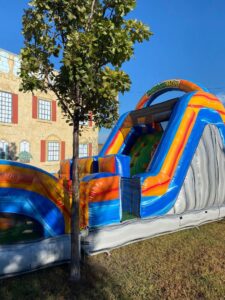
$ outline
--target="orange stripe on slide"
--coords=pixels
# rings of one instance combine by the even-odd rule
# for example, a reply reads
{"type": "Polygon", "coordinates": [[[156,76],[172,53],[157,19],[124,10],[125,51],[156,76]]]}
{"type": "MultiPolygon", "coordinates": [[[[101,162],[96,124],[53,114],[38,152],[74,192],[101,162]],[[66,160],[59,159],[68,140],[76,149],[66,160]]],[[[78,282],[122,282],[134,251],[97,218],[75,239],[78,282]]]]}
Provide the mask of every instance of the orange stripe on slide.
{"type": "Polygon", "coordinates": [[[181,150],[183,149],[185,145],[185,141],[189,135],[188,134],[189,130],[190,132],[190,126],[192,125],[195,118],[195,112],[192,112],[192,115],[187,124],[187,127],[185,131],[182,139],[180,143],[180,144],[176,150],[174,155],[176,158],[172,163],[171,168],[169,172],[169,176],[171,177],[173,172],[174,172],[175,167],[179,159],[181,154],[181,150]]]}
{"type": "Polygon", "coordinates": [[[144,189],[142,189],[143,193],[144,193],[150,190],[159,186],[161,186],[169,183],[171,179],[166,180],[168,181],[157,183],[159,184],[156,184],[144,189]]]}
{"type": "Polygon", "coordinates": [[[129,133],[131,129],[132,128],[126,128],[128,129],[122,128],[122,133],[120,129],[118,131],[114,137],[110,145],[107,149],[105,153],[105,155],[116,154],[117,154],[120,148],[124,142],[125,139],[129,133]]]}
{"type": "Polygon", "coordinates": [[[113,146],[119,134],[119,130],[114,137],[108,148],[106,152],[107,155],[108,153],[113,146]]]}

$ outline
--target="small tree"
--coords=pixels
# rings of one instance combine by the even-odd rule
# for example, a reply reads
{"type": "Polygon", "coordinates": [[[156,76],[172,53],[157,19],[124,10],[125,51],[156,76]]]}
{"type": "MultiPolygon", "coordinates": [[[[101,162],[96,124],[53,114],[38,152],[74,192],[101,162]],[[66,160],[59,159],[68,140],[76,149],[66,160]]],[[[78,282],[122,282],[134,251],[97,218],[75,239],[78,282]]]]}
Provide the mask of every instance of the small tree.
{"type": "Polygon", "coordinates": [[[29,2],[30,7],[24,11],[23,22],[24,47],[21,52],[21,71],[20,75],[22,80],[21,89],[25,91],[40,90],[46,92],[50,90],[54,92],[58,100],[58,104],[61,108],[67,121],[73,128],[73,155],[72,188],[71,250],[71,279],[76,281],[80,278],[79,255],[79,188],[77,159],[79,155],[79,138],[80,130],[79,121],[87,121],[89,112],[92,111],[93,120],[98,127],[110,127],[118,117],[118,102],[117,98],[118,92],[124,93],[130,89],[130,78],[121,68],[123,62],[128,61],[133,55],[135,42],[142,42],[149,39],[151,32],[142,22],[135,20],[130,20],[124,17],[135,7],[136,0],[34,0],[29,2]]]}

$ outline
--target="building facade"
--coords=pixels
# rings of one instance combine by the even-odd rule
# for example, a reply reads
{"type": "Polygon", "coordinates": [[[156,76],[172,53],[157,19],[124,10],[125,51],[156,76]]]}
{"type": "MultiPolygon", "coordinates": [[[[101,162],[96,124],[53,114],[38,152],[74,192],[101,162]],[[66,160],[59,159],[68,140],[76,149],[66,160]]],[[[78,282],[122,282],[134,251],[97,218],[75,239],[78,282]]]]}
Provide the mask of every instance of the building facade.
{"type": "MultiPolygon", "coordinates": [[[[31,93],[24,93],[19,91],[20,81],[18,74],[20,66],[19,57],[16,55],[0,49],[0,158],[19,161],[39,167],[51,173],[58,172],[60,160],[72,157],[72,128],[65,122],[61,110],[57,105],[56,97],[52,92],[42,93],[37,91],[34,95],[31,93]]],[[[86,122],[82,128],[82,133],[79,148],[80,157],[84,156],[95,155],[98,153],[98,129],[95,127],[90,114],[89,122],[86,122]]]]}

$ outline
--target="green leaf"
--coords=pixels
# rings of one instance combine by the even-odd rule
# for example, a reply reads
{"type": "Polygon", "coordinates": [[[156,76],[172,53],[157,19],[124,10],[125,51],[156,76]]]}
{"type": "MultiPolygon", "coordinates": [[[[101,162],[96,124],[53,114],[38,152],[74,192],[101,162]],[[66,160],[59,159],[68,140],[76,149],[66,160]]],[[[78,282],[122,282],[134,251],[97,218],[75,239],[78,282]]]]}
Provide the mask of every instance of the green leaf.
{"type": "Polygon", "coordinates": [[[24,47],[21,51],[21,89],[25,91],[32,91],[37,90],[46,91],[50,90],[57,94],[59,104],[65,116],[67,123],[72,126],[81,119],[87,116],[89,111],[93,111],[94,120],[97,126],[105,126],[110,127],[118,117],[118,94],[128,91],[131,84],[129,76],[121,69],[124,62],[129,61],[134,54],[134,44],[148,40],[152,34],[147,26],[138,20],[125,18],[135,7],[136,0],[110,0],[96,1],[92,12],[93,0],[78,0],[74,1],[68,0],[34,0],[29,2],[29,7],[25,11],[23,17],[23,25],[24,47]]]}

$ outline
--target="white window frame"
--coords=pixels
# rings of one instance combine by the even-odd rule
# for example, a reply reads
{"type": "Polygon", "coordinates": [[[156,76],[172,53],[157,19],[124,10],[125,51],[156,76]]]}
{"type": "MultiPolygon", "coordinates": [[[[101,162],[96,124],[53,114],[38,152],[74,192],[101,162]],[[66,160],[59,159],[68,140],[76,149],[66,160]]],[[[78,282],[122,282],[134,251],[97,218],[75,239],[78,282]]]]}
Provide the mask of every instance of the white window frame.
{"type": "Polygon", "coordinates": [[[9,145],[9,143],[5,140],[0,140],[0,160],[1,158],[4,159],[8,159],[9,145]],[[6,153],[5,154],[5,156],[6,157],[2,158],[2,152],[6,153]]]}
{"type": "Polygon", "coordinates": [[[47,159],[49,162],[54,161],[59,161],[60,159],[60,142],[58,141],[48,141],[47,144],[47,159]]]}
{"type": "Polygon", "coordinates": [[[80,158],[85,157],[89,156],[88,155],[88,144],[79,144],[79,156],[80,158]]]}
{"type": "Polygon", "coordinates": [[[28,141],[24,140],[20,142],[20,152],[28,152],[29,154],[30,150],[30,143],[28,141]]]}
{"type": "Polygon", "coordinates": [[[3,123],[12,123],[12,111],[13,107],[12,94],[7,92],[1,91],[0,92],[0,122],[3,123]]]}
{"type": "Polygon", "coordinates": [[[51,105],[51,101],[42,99],[38,99],[38,119],[47,121],[51,121],[52,111],[51,105]]]}

